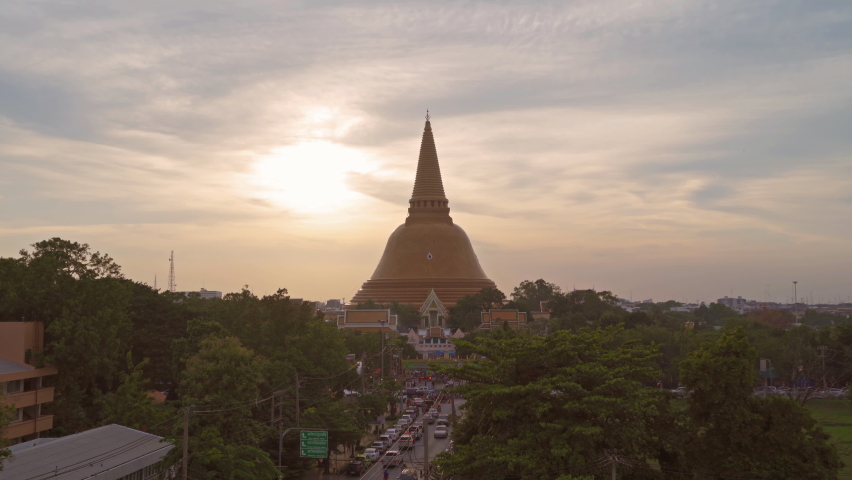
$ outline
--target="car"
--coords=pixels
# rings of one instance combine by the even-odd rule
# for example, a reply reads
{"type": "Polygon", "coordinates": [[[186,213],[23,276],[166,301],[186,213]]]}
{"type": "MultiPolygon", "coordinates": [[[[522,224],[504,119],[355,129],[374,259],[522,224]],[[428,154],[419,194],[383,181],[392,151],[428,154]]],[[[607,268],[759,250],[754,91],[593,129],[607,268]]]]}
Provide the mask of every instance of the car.
{"type": "Polygon", "coordinates": [[[437,421],[436,422],[437,426],[449,426],[449,422],[447,418],[445,417],[439,417],[437,421]]]}
{"type": "Polygon", "coordinates": [[[416,417],[418,413],[418,409],[412,408],[410,408],[405,411],[405,414],[410,415],[414,417],[416,417]]]}
{"type": "Polygon", "coordinates": [[[409,424],[414,422],[414,415],[413,415],[408,414],[404,415],[400,418],[408,420],[408,422],[409,424]]]}
{"type": "Polygon", "coordinates": [[[760,396],[764,396],[771,395],[775,394],[777,391],[776,387],[772,386],[761,386],[754,389],[754,395],[760,396]]]}
{"type": "Polygon", "coordinates": [[[435,428],[434,434],[434,438],[447,438],[448,436],[448,429],[446,426],[440,425],[435,428]]]}
{"type": "Polygon", "coordinates": [[[382,459],[382,464],[387,467],[394,467],[399,466],[402,462],[403,456],[400,451],[396,450],[389,450],[382,459]]]}
{"type": "Polygon", "coordinates": [[[410,420],[404,417],[402,418],[400,418],[397,422],[398,425],[402,425],[406,426],[410,424],[411,422],[410,420]]]}
{"type": "Polygon", "coordinates": [[[364,456],[370,460],[371,462],[375,462],[379,460],[381,453],[378,449],[374,448],[366,448],[364,451],[364,456]]]}
{"type": "Polygon", "coordinates": [[[413,448],[414,444],[414,436],[407,434],[401,436],[398,445],[399,450],[405,450],[413,448]]]}
{"type": "Polygon", "coordinates": [[[376,450],[380,453],[384,453],[387,449],[387,447],[383,441],[376,441],[371,444],[371,448],[377,449],[376,450]]]}
{"type": "Polygon", "coordinates": [[[687,389],[684,387],[678,387],[678,388],[671,390],[671,392],[682,398],[687,396],[687,389]]]}
{"type": "Polygon", "coordinates": [[[387,435],[391,437],[394,441],[400,436],[401,432],[399,429],[394,428],[390,428],[386,430],[385,435],[387,435]]]}
{"type": "Polygon", "coordinates": [[[355,456],[356,461],[361,461],[364,465],[364,469],[369,468],[369,466],[373,463],[372,459],[365,454],[359,454],[355,456]]]}
{"type": "Polygon", "coordinates": [[[431,425],[432,424],[434,424],[436,420],[435,416],[429,415],[431,416],[426,417],[427,423],[431,425]]]}
{"type": "Polygon", "coordinates": [[[379,440],[384,442],[388,448],[389,447],[395,442],[395,439],[387,435],[381,435],[380,437],[379,435],[379,440]]]}
{"type": "Polygon", "coordinates": [[[362,462],[358,461],[351,461],[347,466],[345,470],[345,476],[361,476],[365,470],[365,466],[362,462]]]}

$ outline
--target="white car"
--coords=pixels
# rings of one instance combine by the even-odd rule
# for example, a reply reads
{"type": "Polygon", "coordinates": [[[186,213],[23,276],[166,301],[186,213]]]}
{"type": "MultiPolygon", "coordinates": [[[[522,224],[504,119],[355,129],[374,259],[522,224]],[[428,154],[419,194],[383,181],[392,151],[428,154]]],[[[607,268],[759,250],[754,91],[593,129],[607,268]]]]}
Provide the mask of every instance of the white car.
{"type": "Polygon", "coordinates": [[[386,430],[385,435],[387,435],[391,437],[394,441],[399,438],[401,431],[395,428],[391,428],[386,430]]]}
{"type": "Polygon", "coordinates": [[[387,448],[384,442],[380,441],[376,441],[371,444],[371,447],[381,453],[385,451],[387,448]]]}
{"type": "Polygon", "coordinates": [[[398,466],[402,463],[403,455],[397,450],[389,450],[382,459],[382,464],[385,466],[394,467],[398,466]]]}
{"type": "Polygon", "coordinates": [[[397,423],[399,425],[407,426],[408,425],[411,423],[410,420],[404,417],[398,420],[397,423]]]}
{"type": "Polygon", "coordinates": [[[378,461],[381,455],[381,454],[377,449],[373,448],[368,448],[364,450],[364,455],[368,458],[373,462],[374,462],[378,461]]]}

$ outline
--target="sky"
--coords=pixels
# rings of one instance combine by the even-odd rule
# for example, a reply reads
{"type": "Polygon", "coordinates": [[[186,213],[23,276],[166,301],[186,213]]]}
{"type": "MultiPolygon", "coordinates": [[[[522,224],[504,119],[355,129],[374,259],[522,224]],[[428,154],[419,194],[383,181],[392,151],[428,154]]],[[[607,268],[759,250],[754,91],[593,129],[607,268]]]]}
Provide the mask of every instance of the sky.
{"type": "Polygon", "coordinates": [[[244,285],[260,296],[284,287],[294,296],[318,300],[350,298],[375,269],[390,233],[405,220],[427,107],[430,114],[452,217],[469,235],[485,272],[508,294],[521,280],[543,278],[567,289],[592,287],[637,300],[712,301],[724,295],[787,302],[795,279],[800,297],[831,303],[852,297],[852,4],[848,1],[784,1],[602,0],[541,2],[153,1],[2,1],[0,10],[0,256],[13,256],[32,243],[56,236],[84,243],[115,258],[130,279],[165,287],[173,249],[178,290],[237,291],[244,285]]]}

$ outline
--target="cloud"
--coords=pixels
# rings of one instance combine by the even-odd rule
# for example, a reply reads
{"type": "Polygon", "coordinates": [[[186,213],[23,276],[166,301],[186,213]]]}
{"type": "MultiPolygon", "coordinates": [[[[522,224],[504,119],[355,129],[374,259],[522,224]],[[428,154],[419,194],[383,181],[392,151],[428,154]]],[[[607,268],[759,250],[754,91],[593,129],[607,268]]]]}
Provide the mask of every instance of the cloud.
{"type": "MultiPolygon", "coordinates": [[[[567,285],[596,283],[661,296],[687,281],[697,290],[728,289],[719,257],[737,258],[751,270],[727,272],[743,281],[743,294],[755,296],[765,291],[764,276],[788,275],[775,266],[792,265],[826,292],[840,292],[852,282],[844,266],[852,261],[845,243],[850,233],[850,139],[852,11],[845,1],[775,3],[599,0],[574,2],[428,3],[369,2],[235,3],[191,2],[11,4],[0,14],[0,232],[3,256],[56,231],[70,231],[89,244],[130,245],[129,235],[170,236],[185,251],[211,234],[234,243],[208,247],[215,257],[225,248],[248,252],[285,234],[302,258],[268,249],[270,262],[312,262],[314,267],[335,273],[333,283],[296,268],[307,279],[303,296],[346,297],[373,270],[388,232],[403,220],[415,169],[425,108],[430,108],[451,214],[470,234],[485,268],[506,290],[522,279],[542,276],[567,285]],[[272,154],[314,141],[362,153],[375,168],[353,170],[337,157],[301,169],[300,196],[330,198],[344,188],[365,198],[312,216],[298,211],[277,183],[258,181],[259,168],[272,154]],[[182,225],[181,234],[156,233],[155,225],[182,225]],[[677,267],[716,272],[684,279],[677,267]],[[812,259],[816,251],[837,261],[827,264],[812,259]],[[317,255],[316,244],[336,251],[317,255]]],[[[246,282],[271,292],[280,285],[276,272],[235,267],[217,280],[236,289],[246,282]]],[[[126,271],[144,267],[144,260],[133,255],[126,271]]]]}

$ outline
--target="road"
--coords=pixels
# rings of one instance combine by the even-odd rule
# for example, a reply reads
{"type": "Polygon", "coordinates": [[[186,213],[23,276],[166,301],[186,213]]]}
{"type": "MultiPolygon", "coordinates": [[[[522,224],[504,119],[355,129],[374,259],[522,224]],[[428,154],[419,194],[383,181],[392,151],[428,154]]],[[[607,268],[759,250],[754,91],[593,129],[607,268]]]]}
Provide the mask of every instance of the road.
{"type": "MultiPolygon", "coordinates": [[[[452,435],[452,427],[450,430],[450,437],[442,439],[436,439],[433,435],[435,425],[428,425],[429,440],[428,442],[429,450],[429,458],[433,459],[440,453],[446,450],[449,446],[452,435]]],[[[424,461],[424,454],[423,437],[415,445],[413,449],[406,451],[404,458],[404,465],[415,467],[422,470],[424,461]]],[[[381,466],[381,461],[372,464],[370,468],[361,478],[361,480],[383,480],[383,474],[385,467],[381,466]]],[[[400,467],[389,468],[390,474],[390,479],[397,479],[401,471],[400,467]]],[[[443,404],[442,409],[444,413],[450,413],[450,404],[443,404]]],[[[457,399],[455,402],[458,413],[458,407],[466,402],[462,399],[457,399]]],[[[390,449],[396,449],[395,446],[390,449]]]]}

